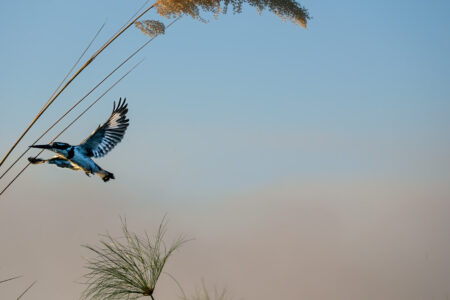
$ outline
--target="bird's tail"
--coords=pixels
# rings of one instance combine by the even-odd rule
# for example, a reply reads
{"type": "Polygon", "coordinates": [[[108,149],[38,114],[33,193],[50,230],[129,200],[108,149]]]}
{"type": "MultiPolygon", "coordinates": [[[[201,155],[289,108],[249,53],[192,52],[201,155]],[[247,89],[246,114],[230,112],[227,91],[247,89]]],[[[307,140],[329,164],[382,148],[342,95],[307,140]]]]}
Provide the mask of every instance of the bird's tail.
{"type": "Polygon", "coordinates": [[[102,169],[97,173],[104,182],[108,182],[111,179],[115,179],[114,174],[105,170],[102,169]]]}

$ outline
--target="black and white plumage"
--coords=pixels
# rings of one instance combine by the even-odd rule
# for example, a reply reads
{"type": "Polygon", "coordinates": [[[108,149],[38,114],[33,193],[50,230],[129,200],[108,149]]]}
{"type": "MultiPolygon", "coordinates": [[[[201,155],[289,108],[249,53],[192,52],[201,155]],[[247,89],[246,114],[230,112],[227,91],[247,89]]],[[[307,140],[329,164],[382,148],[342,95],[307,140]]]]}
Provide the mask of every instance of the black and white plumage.
{"type": "Polygon", "coordinates": [[[126,130],[129,125],[129,121],[126,117],[126,113],[128,112],[127,104],[125,102],[126,98],[122,104],[120,99],[116,109],[115,102],[113,107],[113,111],[109,119],[102,125],[97,128],[80,146],[87,151],[87,156],[97,158],[102,157],[110,151],[122,140],[126,130]]]}
{"type": "Polygon", "coordinates": [[[113,174],[103,169],[94,162],[91,157],[99,158],[104,156],[122,141],[127,128],[129,125],[129,121],[126,117],[128,110],[126,99],[120,99],[117,105],[114,103],[112,114],[104,124],[100,126],[85,140],[80,145],[75,146],[65,143],[57,142],[47,145],[33,145],[29,147],[47,149],[56,153],[59,155],[47,160],[39,159],[30,157],[28,160],[33,164],[40,164],[45,163],[54,164],[59,167],[64,168],[69,168],[73,170],[81,170],[85,171],[86,175],[95,174],[99,175],[105,182],[115,178],[113,174]]]}

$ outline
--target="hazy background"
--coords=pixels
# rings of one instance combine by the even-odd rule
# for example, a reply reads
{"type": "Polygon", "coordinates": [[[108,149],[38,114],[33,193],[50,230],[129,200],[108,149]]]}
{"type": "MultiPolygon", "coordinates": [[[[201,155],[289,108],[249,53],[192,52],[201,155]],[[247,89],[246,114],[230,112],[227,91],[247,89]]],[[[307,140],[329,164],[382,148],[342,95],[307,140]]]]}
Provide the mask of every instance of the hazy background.
{"type": "MultiPolygon", "coordinates": [[[[205,25],[185,17],[138,55],[147,60],[67,132],[60,140],[77,144],[110,115],[113,100],[126,96],[129,102],[131,124],[123,142],[98,163],[115,174],[116,180],[105,185],[100,179],[47,165],[30,167],[0,200],[0,280],[17,274],[25,277],[0,286],[0,299],[14,299],[34,279],[39,281],[24,299],[78,299],[83,287],[77,283],[85,272],[83,257],[90,254],[79,245],[97,242],[99,232],[120,233],[119,216],[127,216],[131,230],[152,232],[165,214],[169,217],[169,237],[182,233],[194,239],[176,255],[166,269],[190,292],[204,278],[208,284],[228,288],[237,299],[450,299],[450,59],[450,3],[446,1],[307,1],[302,1],[314,17],[306,31],[265,12],[260,17],[253,8],[244,7],[243,15],[229,14],[205,25]]],[[[134,13],[143,1],[26,1],[0,1],[0,152],[2,156],[35,115],[104,20],[107,24],[93,51],[134,13]]],[[[147,38],[137,30],[131,30],[108,49],[51,107],[4,166],[6,166],[54,120],[147,38]]],[[[156,299],[177,299],[178,290],[169,277],[160,278],[156,299]]],[[[91,97],[81,106],[86,107],[95,97],[91,97]]]]}

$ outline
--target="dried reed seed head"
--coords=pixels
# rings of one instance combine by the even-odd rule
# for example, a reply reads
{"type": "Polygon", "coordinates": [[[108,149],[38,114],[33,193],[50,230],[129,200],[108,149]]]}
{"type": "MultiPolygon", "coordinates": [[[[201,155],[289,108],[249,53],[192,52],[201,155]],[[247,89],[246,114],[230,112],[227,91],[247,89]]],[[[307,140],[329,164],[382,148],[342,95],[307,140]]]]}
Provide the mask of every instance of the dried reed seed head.
{"type": "Polygon", "coordinates": [[[191,16],[196,19],[199,18],[200,12],[201,9],[207,11],[215,13],[220,10],[220,1],[218,0],[157,0],[156,4],[159,14],[166,17],[179,16],[186,14],[191,16]]]}
{"type": "Polygon", "coordinates": [[[200,15],[200,10],[212,12],[216,15],[220,13],[226,13],[229,5],[231,5],[234,13],[240,13],[242,10],[242,5],[246,3],[256,8],[261,13],[264,9],[268,9],[282,19],[291,21],[295,24],[306,28],[307,22],[310,18],[308,11],[294,0],[222,0],[222,2],[219,0],[157,0],[156,4],[159,14],[169,18],[184,15],[184,14],[189,15],[196,19],[198,19],[200,15]]]}
{"type": "Polygon", "coordinates": [[[139,29],[145,34],[152,38],[165,33],[165,25],[161,22],[154,20],[147,20],[143,21],[136,21],[135,26],[139,29]]]}

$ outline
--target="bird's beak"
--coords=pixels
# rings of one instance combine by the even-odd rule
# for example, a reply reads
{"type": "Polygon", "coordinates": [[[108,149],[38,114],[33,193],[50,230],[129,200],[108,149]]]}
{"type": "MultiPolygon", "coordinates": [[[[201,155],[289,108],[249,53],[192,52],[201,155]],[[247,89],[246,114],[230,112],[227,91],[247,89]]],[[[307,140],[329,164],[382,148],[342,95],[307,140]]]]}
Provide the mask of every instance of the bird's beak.
{"type": "Polygon", "coordinates": [[[34,145],[28,146],[31,148],[47,149],[52,149],[52,148],[51,146],[47,144],[48,145],[34,145]]]}

